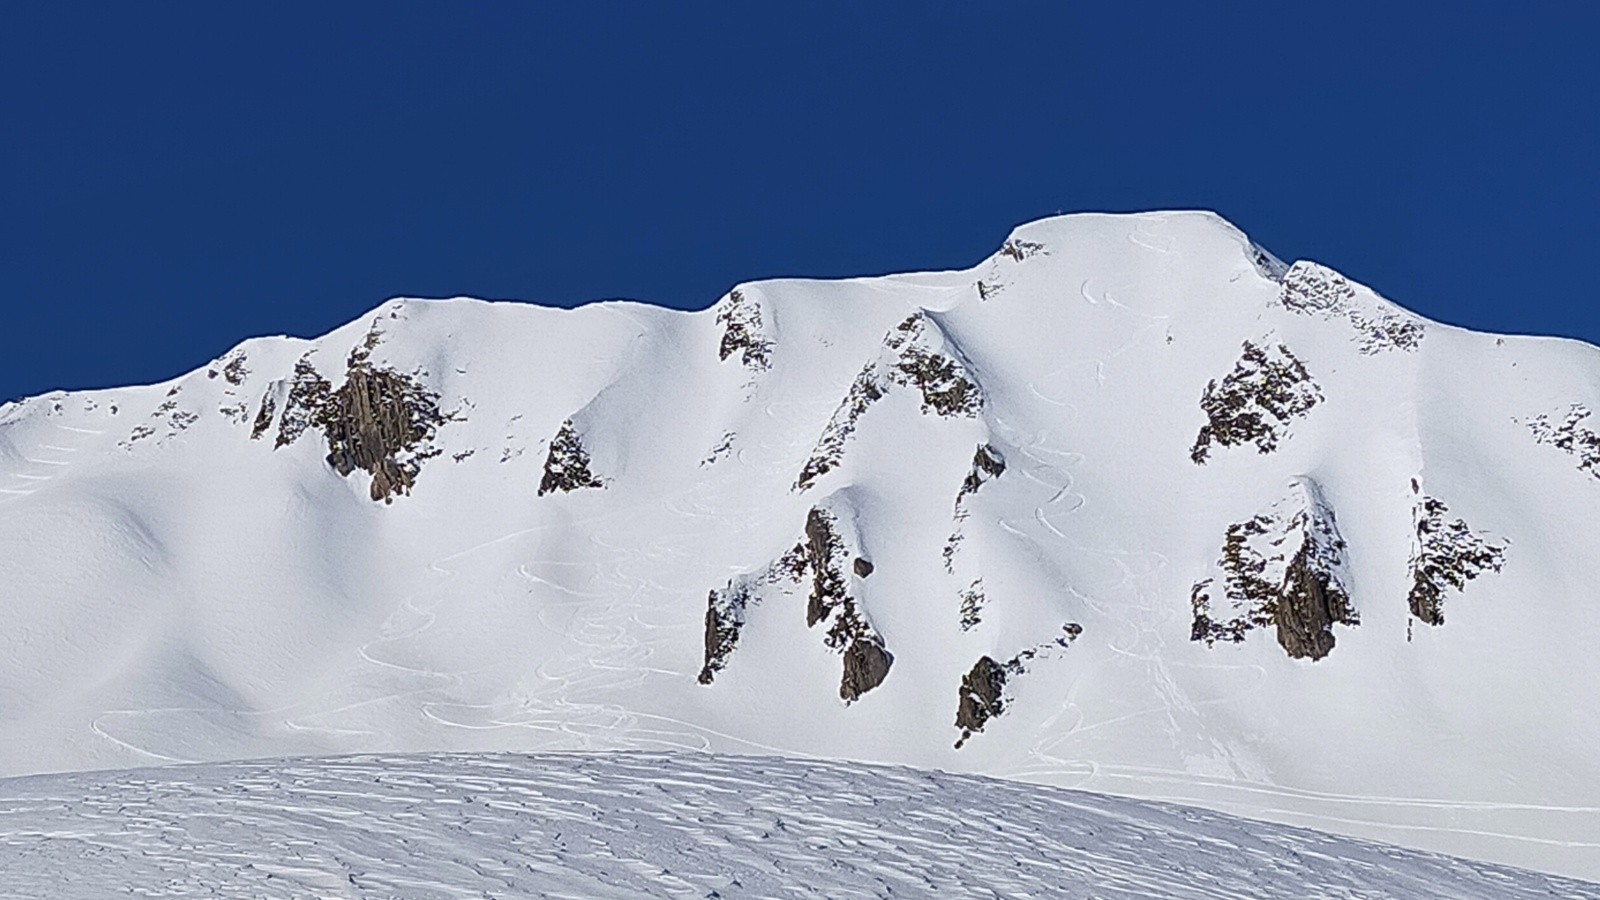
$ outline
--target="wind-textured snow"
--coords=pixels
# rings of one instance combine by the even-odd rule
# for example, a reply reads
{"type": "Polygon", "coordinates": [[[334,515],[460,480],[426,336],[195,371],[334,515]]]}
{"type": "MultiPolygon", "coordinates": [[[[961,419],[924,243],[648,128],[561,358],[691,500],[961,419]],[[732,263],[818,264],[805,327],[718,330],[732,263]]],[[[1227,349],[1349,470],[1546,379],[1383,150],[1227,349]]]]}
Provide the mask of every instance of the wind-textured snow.
{"type": "Polygon", "coordinates": [[[1597,898],[1600,886],[1187,808],[984,778],[906,769],[772,758],[656,753],[516,755],[501,753],[338,757],[27,777],[0,781],[0,891],[13,898],[98,898],[112,895],[307,898],[547,897],[580,900],[645,897],[725,898],[1012,897],[1179,898],[1597,898]]]}
{"type": "Polygon", "coordinates": [[[747,282],[698,314],[614,301],[565,311],[509,302],[395,300],[318,339],[256,338],[163,385],[43,395],[0,406],[0,775],[300,755],[429,751],[712,750],[913,765],[1164,800],[1592,879],[1600,878],[1600,603],[1600,493],[1585,410],[1600,408],[1600,350],[1579,342],[1480,334],[1424,320],[1316,262],[1280,263],[1213,214],[1064,216],[1019,227],[994,255],[966,270],[845,280],[747,282]],[[1294,528],[1285,490],[1315,484],[1315,529],[1294,528]],[[838,540],[811,553],[807,526],[814,509],[826,510],[838,540]],[[1207,581],[1224,641],[1196,619],[1196,587],[1207,581]],[[1226,595],[1232,570],[1249,597],[1226,595]]]}

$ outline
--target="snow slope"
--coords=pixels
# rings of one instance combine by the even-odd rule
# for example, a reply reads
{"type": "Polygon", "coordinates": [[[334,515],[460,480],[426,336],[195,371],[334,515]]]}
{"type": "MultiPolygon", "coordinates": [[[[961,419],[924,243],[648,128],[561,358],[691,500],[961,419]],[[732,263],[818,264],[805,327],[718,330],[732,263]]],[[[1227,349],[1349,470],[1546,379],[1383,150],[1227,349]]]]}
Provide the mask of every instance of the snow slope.
{"type": "Polygon", "coordinates": [[[1167,800],[1578,876],[1600,879],[1599,613],[1588,594],[1600,577],[1600,442],[1584,413],[1600,402],[1600,353],[1578,342],[1478,334],[1423,320],[1314,263],[1283,266],[1218,217],[1200,213],[1068,216],[1027,225],[971,270],[834,281],[746,283],[701,314],[616,302],[563,311],[522,304],[397,300],[320,339],[256,338],[166,385],[34,397],[0,408],[0,766],[8,774],[295,754],[461,750],[697,749],[908,764],[1167,800]]]}
{"type": "Polygon", "coordinates": [[[1371,898],[1595,898],[1600,886],[1175,806],[969,776],[772,758],[646,753],[618,754],[357,756],[29,777],[0,781],[0,866],[9,898],[65,898],[134,895],[307,898],[534,896],[555,898],[664,897],[824,897],[1371,898]]]}

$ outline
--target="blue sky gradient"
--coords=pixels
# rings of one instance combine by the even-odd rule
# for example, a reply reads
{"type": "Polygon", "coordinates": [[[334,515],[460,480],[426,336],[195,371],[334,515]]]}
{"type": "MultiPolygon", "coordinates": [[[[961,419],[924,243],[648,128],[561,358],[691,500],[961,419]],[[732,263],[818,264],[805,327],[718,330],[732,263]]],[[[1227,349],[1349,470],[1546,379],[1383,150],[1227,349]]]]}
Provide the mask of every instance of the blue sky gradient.
{"type": "Polygon", "coordinates": [[[55,4],[10,5],[0,17],[0,336],[0,399],[49,390],[159,381],[200,365],[249,335],[323,333],[394,295],[513,298],[565,305],[618,296],[701,309],[738,281],[781,275],[834,276],[969,265],[994,250],[1013,224],[1060,211],[1214,207],[1279,256],[1322,260],[1428,316],[1478,328],[1600,338],[1599,293],[1587,276],[1600,228],[1600,3],[904,3],[260,4],[55,4]]]}

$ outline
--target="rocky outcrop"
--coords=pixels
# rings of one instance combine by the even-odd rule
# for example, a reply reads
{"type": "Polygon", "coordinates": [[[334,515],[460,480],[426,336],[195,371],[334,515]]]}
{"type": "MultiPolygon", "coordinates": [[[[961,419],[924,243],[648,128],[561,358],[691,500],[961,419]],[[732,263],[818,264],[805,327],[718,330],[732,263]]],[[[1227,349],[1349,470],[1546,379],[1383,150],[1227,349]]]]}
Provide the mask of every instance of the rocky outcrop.
{"type": "Polygon", "coordinates": [[[712,590],[709,594],[705,625],[705,654],[704,665],[698,676],[699,683],[708,685],[712,683],[716,673],[725,667],[729,657],[736,647],[744,622],[746,609],[751,600],[751,593],[747,582],[734,580],[723,590],[712,590]]]}
{"type": "Polygon", "coordinates": [[[843,672],[839,696],[847,702],[852,702],[879,685],[885,680],[892,664],[893,658],[876,635],[869,638],[857,638],[846,647],[843,654],[843,672]]]}
{"type": "Polygon", "coordinates": [[[761,588],[765,585],[810,583],[805,612],[807,627],[825,626],[824,645],[842,655],[842,670],[839,695],[848,704],[884,682],[894,661],[880,634],[873,627],[852,588],[852,581],[868,578],[875,568],[847,536],[836,513],[820,506],[807,513],[803,541],[758,573],[734,577],[725,588],[709,592],[705,628],[705,663],[698,678],[702,684],[710,684],[736,648],[748,609],[758,601],[761,588]]]}
{"type": "Polygon", "coordinates": [[[343,477],[359,469],[371,474],[370,495],[374,501],[392,502],[393,496],[410,494],[422,462],[442,452],[431,446],[433,435],[446,420],[438,406],[438,395],[426,389],[417,380],[392,370],[371,367],[363,361],[350,367],[344,384],[329,396],[312,419],[323,430],[328,446],[327,463],[343,477]]]}
{"type": "Polygon", "coordinates": [[[259,440],[271,427],[277,412],[277,398],[275,393],[270,390],[263,394],[259,411],[253,423],[250,436],[252,440],[259,440]]]}
{"type": "Polygon", "coordinates": [[[1560,424],[1553,422],[1548,415],[1541,415],[1527,424],[1536,442],[1553,446],[1574,457],[1578,469],[1600,480],[1600,435],[1583,424],[1592,414],[1592,410],[1582,404],[1573,403],[1560,424]]]}
{"type": "Polygon", "coordinates": [[[966,501],[969,496],[977,492],[984,483],[1000,476],[1005,470],[1005,461],[999,451],[991,445],[985,444],[977,447],[972,467],[957,493],[954,506],[954,526],[942,552],[946,570],[951,574],[955,574],[955,556],[964,538],[962,527],[969,514],[966,508],[966,501]]]}
{"type": "Polygon", "coordinates": [[[978,384],[936,327],[931,324],[926,313],[916,312],[888,332],[878,358],[864,365],[828,423],[795,482],[795,490],[807,490],[816,480],[840,464],[845,446],[866,411],[896,386],[916,388],[920,393],[922,413],[948,417],[975,417],[983,404],[978,384]]]}
{"type": "Polygon", "coordinates": [[[1036,255],[1047,254],[1044,244],[1037,242],[1024,240],[1012,237],[1001,246],[1000,254],[1019,262],[1036,255]]]}
{"type": "Polygon", "coordinates": [[[807,606],[807,626],[827,625],[824,643],[844,656],[840,695],[848,704],[880,684],[888,674],[893,658],[850,590],[846,561],[856,556],[847,546],[836,515],[818,506],[809,512],[805,528],[805,565],[811,575],[812,586],[807,606]]]}
{"type": "Polygon", "coordinates": [[[1190,452],[1193,462],[1204,465],[1213,443],[1226,447],[1253,443],[1261,454],[1271,453],[1286,435],[1291,420],[1307,415],[1324,397],[1304,365],[1285,344],[1262,347],[1246,340],[1241,356],[1233,371],[1222,379],[1209,381],[1199,404],[1207,418],[1190,452]]]}
{"type": "Polygon", "coordinates": [[[743,366],[750,370],[763,371],[769,368],[774,343],[766,334],[760,305],[746,297],[741,289],[733,289],[716,314],[716,322],[724,328],[719,347],[719,358],[724,361],[737,353],[743,366]]]}
{"type": "Polygon", "coordinates": [[[1025,673],[1029,663],[1045,654],[1067,648],[1081,635],[1083,628],[1076,623],[1066,623],[1062,629],[1062,634],[1050,641],[1024,650],[1003,663],[997,662],[990,656],[984,654],[963,678],[959,688],[955,725],[962,730],[954,749],[961,749],[974,734],[983,731],[986,724],[1003,713],[1008,705],[1003,690],[1012,679],[1025,673]]]}
{"type": "Polygon", "coordinates": [[[1411,588],[1407,599],[1411,615],[1429,625],[1438,626],[1444,623],[1443,606],[1446,593],[1463,591],[1468,583],[1487,571],[1500,572],[1505,560],[1505,545],[1488,539],[1474,532],[1462,518],[1448,519],[1449,508],[1438,499],[1421,493],[1419,480],[1413,479],[1412,488],[1417,497],[1414,507],[1414,534],[1409,568],[1411,588]]]}
{"type": "Polygon", "coordinates": [[[1004,457],[996,448],[989,444],[982,444],[976,449],[971,470],[964,480],[956,500],[958,507],[967,496],[977,492],[982,485],[988,481],[1001,476],[1006,468],[1004,457]]]}
{"type": "Polygon", "coordinates": [[[278,432],[273,449],[280,449],[294,443],[314,421],[322,407],[328,403],[333,390],[331,383],[318,372],[308,354],[296,362],[279,422],[278,432]]]}
{"type": "Polygon", "coordinates": [[[590,471],[591,460],[571,419],[566,419],[551,442],[537,494],[541,496],[557,491],[568,492],[585,488],[604,488],[604,482],[590,471]]]}
{"type": "MultiPolygon", "coordinates": [[[[363,341],[348,354],[344,383],[337,389],[318,372],[308,355],[297,360],[279,416],[275,450],[295,443],[309,427],[322,430],[328,449],[326,463],[345,478],[360,469],[371,475],[369,494],[374,501],[391,502],[395,496],[409,494],[424,461],[441,453],[432,443],[438,429],[453,418],[440,410],[438,394],[426,388],[419,377],[374,364],[370,356],[382,338],[375,324],[363,341]]],[[[270,427],[277,405],[277,394],[271,389],[264,396],[250,436],[257,439],[270,427]]]]}
{"type": "Polygon", "coordinates": [[[803,545],[798,545],[757,573],[734,576],[724,588],[711,590],[708,596],[704,640],[704,663],[697,679],[702,684],[709,685],[714,681],[716,674],[724,669],[737,646],[749,609],[759,603],[763,588],[774,585],[797,585],[803,580],[807,570],[806,551],[803,545]]]}
{"type": "Polygon", "coordinates": [[[973,734],[982,731],[986,723],[1004,711],[1003,691],[1007,676],[1006,668],[986,655],[981,657],[973,667],[963,678],[958,694],[958,701],[955,725],[961,729],[961,735],[954,746],[959,750],[973,734]]]}
{"type": "Polygon", "coordinates": [[[1376,305],[1379,301],[1365,308],[1358,302],[1355,287],[1339,273],[1318,264],[1301,260],[1292,265],[1281,279],[1280,305],[1292,312],[1330,320],[1344,318],[1355,329],[1359,352],[1370,355],[1389,350],[1415,351],[1425,333],[1421,321],[1399,310],[1376,305]]]}
{"type": "Polygon", "coordinates": [[[1221,592],[1227,611],[1217,612],[1212,595],[1218,586],[1216,577],[1199,580],[1191,590],[1192,624],[1190,639],[1212,645],[1219,640],[1240,643],[1253,628],[1274,627],[1280,647],[1292,658],[1323,659],[1335,646],[1334,624],[1356,626],[1360,622],[1346,587],[1346,545],[1339,533],[1334,513],[1313,479],[1292,479],[1288,494],[1266,512],[1228,527],[1217,566],[1221,571],[1221,592]]]}

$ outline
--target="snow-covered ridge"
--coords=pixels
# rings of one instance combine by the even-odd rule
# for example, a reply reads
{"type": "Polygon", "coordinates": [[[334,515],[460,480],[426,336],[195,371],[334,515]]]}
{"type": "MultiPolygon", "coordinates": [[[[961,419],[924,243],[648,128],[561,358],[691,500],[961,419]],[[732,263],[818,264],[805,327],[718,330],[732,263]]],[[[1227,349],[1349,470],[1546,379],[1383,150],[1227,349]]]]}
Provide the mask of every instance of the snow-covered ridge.
{"type": "Polygon", "coordinates": [[[1585,412],[1600,403],[1600,354],[1585,344],[1485,335],[1424,321],[1321,265],[1281,262],[1209,213],[1065,216],[1019,227],[990,258],[967,270],[832,281],[783,280],[746,283],[698,314],[616,302],[558,311],[524,304],[396,300],[317,340],[255,339],[164,385],[33,397],[0,412],[0,723],[29,740],[0,741],[0,772],[15,773],[300,753],[661,748],[775,752],[933,766],[1180,801],[1600,878],[1600,718],[1580,699],[1600,678],[1600,613],[1587,598],[1599,575],[1600,506],[1585,412]]]}
{"type": "Polygon", "coordinates": [[[1130,898],[1596,898],[1600,886],[1175,806],[952,774],[773,758],[648,753],[585,755],[445,754],[298,759],[0,780],[0,864],[8,898],[91,898],[123,893],[219,897],[389,897],[536,896],[549,898],[1023,896],[1130,898]]]}

